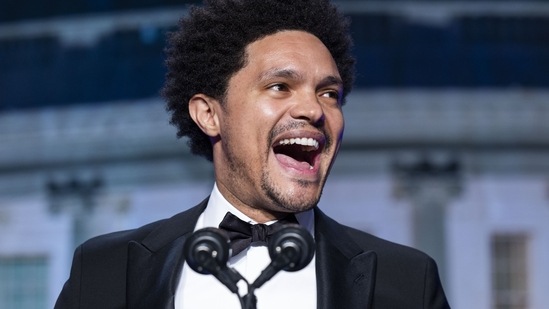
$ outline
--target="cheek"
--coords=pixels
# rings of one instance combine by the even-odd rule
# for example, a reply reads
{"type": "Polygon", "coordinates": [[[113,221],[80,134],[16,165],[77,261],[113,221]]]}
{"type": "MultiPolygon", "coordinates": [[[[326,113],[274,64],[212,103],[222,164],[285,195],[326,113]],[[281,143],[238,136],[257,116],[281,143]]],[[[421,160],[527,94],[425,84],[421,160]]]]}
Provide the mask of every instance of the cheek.
{"type": "Polygon", "coordinates": [[[231,148],[233,152],[237,152],[239,156],[242,156],[251,160],[259,155],[268,143],[268,125],[265,119],[256,113],[247,112],[241,114],[237,117],[232,118],[230,122],[226,124],[226,131],[227,133],[226,140],[229,144],[226,146],[231,148]]]}
{"type": "Polygon", "coordinates": [[[330,113],[327,113],[326,118],[326,122],[332,132],[334,136],[341,139],[343,134],[344,128],[344,118],[341,110],[334,110],[330,113]]]}
{"type": "Polygon", "coordinates": [[[268,101],[261,102],[258,102],[254,108],[246,112],[246,116],[242,117],[248,123],[250,134],[256,136],[259,142],[268,143],[271,132],[278,122],[284,115],[284,111],[278,103],[278,105],[268,101]]]}
{"type": "Polygon", "coordinates": [[[280,104],[276,104],[276,102],[271,102],[267,101],[257,105],[258,107],[257,111],[255,113],[256,117],[260,117],[261,118],[265,121],[274,119],[278,117],[278,115],[282,113],[281,109],[280,104]]]}

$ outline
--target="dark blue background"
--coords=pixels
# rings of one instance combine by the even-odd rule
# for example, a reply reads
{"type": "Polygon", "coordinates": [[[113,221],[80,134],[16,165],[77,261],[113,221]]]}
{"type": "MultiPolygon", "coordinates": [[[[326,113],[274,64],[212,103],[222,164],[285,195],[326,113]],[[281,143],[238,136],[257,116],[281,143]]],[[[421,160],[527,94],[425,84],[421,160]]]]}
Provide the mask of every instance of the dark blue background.
{"type": "MultiPolygon", "coordinates": [[[[526,87],[545,88],[549,86],[549,17],[535,16],[500,16],[481,15],[456,17],[443,24],[422,23],[387,13],[351,14],[352,22],[352,34],[355,41],[354,51],[358,61],[355,88],[442,88],[446,87],[477,88],[526,87]]],[[[92,102],[102,102],[158,96],[164,79],[163,52],[167,28],[149,28],[111,33],[90,46],[65,46],[55,37],[5,39],[0,41],[0,111],[47,106],[59,106],[92,102]]],[[[5,1],[0,6],[0,20],[5,23],[28,19],[75,14],[149,8],[155,6],[181,5],[181,1],[166,0],[162,1],[58,1],[36,1],[25,9],[19,1],[5,1]]]]}

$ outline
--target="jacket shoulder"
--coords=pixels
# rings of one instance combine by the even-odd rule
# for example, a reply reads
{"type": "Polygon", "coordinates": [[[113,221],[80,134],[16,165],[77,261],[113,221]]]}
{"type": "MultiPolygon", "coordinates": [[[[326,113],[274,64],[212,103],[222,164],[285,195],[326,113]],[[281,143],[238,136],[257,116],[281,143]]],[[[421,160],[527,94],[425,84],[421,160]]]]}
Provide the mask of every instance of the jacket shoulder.
{"type": "Polygon", "coordinates": [[[192,224],[204,208],[204,202],[170,218],[156,221],[134,229],[110,233],[94,237],[86,241],[75,249],[70,275],[61,292],[55,306],[56,309],[69,308],[118,308],[125,307],[126,287],[128,260],[128,245],[132,242],[144,243],[148,241],[153,244],[161,240],[163,245],[169,242],[181,233],[181,230],[192,229],[192,224]]]}
{"type": "Polygon", "coordinates": [[[81,245],[83,251],[87,253],[92,252],[108,252],[111,256],[119,249],[127,250],[128,243],[132,241],[141,242],[149,238],[153,241],[160,241],[162,240],[169,241],[179,236],[182,232],[193,228],[188,225],[196,223],[196,220],[204,209],[207,201],[207,199],[199,204],[175,215],[170,218],[159,220],[134,229],[114,232],[97,236],[88,240],[81,245]]]}
{"type": "Polygon", "coordinates": [[[113,232],[93,237],[86,241],[80,245],[81,249],[88,253],[100,251],[110,252],[111,256],[114,252],[111,250],[115,250],[120,247],[124,248],[126,250],[128,242],[133,241],[140,241],[142,240],[159,226],[163,224],[168,219],[162,219],[134,229],[113,232]]]}
{"type": "Polygon", "coordinates": [[[315,212],[319,229],[323,232],[325,237],[336,247],[347,255],[351,259],[357,254],[369,252],[375,255],[375,269],[373,274],[375,282],[375,293],[373,301],[375,308],[423,308],[444,309],[449,308],[440,280],[436,263],[429,255],[419,250],[383,239],[352,227],[341,224],[324,214],[317,208],[315,212]]]}
{"type": "Polygon", "coordinates": [[[417,249],[390,241],[351,227],[345,226],[347,233],[353,240],[357,244],[361,247],[368,250],[373,250],[380,257],[395,259],[405,259],[409,261],[423,261],[431,258],[429,255],[417,249]]]}
{"type": "Polygon", "coordinates": [[[427,254],[417,249],[389,241],[350,227],[345,227],[345,229],[354,242],[366,251],[374,251],[377,257],[376,278],[376,294],[375,301],[376,307],[408,308],[411,303],[424,304],[425,308],[449,308],[440,279],[437,265],[433,258],[427,254]]]}

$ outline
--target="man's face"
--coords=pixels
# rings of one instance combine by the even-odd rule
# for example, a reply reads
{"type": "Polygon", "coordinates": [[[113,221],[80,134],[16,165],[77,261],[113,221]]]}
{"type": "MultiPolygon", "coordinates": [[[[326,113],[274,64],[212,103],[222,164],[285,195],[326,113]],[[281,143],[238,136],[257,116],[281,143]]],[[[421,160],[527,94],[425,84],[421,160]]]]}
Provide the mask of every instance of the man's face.
{"type": "Polygon", "coordinates": [[[230,79],[223,107],[218,107],[219,135],[214,145],[214,164],[217,183],[222,194],[236,207],[256,220],[273,219],[279,212],[299,212],[314,207],[319,200],[328,174],[339,148],[344,128],[344,121],[341,108],[342,82],[336,65],[329,51],[317,37],[303,31],[285,31],[267,36],[248,45],[246,49],[246,65],[230,79]]]}

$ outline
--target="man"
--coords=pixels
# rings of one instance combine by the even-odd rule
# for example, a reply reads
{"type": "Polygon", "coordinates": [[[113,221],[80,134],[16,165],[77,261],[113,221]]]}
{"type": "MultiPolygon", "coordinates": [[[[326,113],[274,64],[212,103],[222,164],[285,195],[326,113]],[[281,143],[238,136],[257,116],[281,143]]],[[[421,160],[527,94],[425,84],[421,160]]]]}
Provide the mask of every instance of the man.
{"type": "MultiPolygon", "coordinates": [[[[193,8],[170,38],[167,81],[163,92],[179,136],[188,138],[192,152],[213,161],[215,181],[211,196],[198,205],[173,217],[133,230],[106,235],[87,241],[76,250],[70,277],[59,297],[55,308],[239,308],[238,298],[212,276],[197,274],[184,262],[183,247],[192,232],[205,227],[218,227],[228,212],[249,223],[269,225],[289,215],[314,236],[316,247],[314,260],[299,272],[280,272],[256,292],[259,308],[448,308],[434,261],[421,252],[385,241],[342,225],[329,218],[317,207],[325,181],[339,149],[344,129],[342,106],[353,81],[353,65],[346,19],[326,0],[221,0],[207,2],[203,8],[193,8]]],[[[228,264],[252,282],[271,260],[263,243],[255,243],[231,257],[228,264]]]]}

